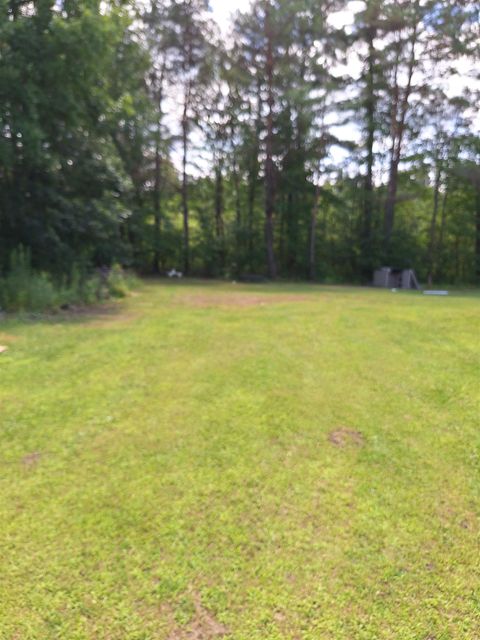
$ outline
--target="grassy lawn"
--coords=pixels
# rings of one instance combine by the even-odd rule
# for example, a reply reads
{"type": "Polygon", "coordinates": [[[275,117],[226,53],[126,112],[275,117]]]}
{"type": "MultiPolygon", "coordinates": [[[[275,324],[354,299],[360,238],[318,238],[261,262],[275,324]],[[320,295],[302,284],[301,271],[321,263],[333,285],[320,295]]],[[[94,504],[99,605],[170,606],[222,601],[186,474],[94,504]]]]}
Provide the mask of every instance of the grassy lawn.
{"type": "Polygon", "coordinates": [[[415,294],[345,288],[284,285],[247,286],[187,282],[146,284],[138,294],[108,310],[37,321],[9,319],[0,322],[0,344],[9,347],[0,357],[0,638],[7,640],[207,640],[218,638],[241,640],[349,640],[366,639],[436,640],[480,638],[480,402],[480,297],[468,294],[435,299],[415,294]]]}

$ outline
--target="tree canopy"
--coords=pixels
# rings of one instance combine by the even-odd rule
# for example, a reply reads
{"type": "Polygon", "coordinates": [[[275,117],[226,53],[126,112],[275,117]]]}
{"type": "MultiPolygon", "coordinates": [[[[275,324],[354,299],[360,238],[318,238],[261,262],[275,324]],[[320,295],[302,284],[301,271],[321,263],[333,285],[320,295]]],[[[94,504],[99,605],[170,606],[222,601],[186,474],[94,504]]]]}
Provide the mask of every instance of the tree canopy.
{"type": "Polygon", "coordinates": [[[234,277],[249,274],[327,281],[370,282],[373,269],[383,264],[415,268],[424,281],[480,282],[480,143],[477,105],[479,99],[480,11],[477,3],[448,0],[364,0],[362,4],[338,0],[252,0],[249,10],[234,15],[228,33],[221,33],[205,0],[149,0],[145,2],[82,0],[0,0],[0,271],[8,271],[11,254],[23,246],[31,253],[33,268],[55,274],[121,262],[143,273],[158,273],[174,266],[191,275],[234,277]],[[340,25],[340,16],[352,16],[340,25]]]}

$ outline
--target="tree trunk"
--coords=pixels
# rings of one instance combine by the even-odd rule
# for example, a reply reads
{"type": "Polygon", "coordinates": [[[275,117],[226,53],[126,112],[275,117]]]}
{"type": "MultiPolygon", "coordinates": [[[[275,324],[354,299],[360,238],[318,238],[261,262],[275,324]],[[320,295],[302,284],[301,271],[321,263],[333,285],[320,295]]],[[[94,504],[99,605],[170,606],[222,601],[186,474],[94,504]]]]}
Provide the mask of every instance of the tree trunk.
{"type": "Polygon", "coordinates": [[[273,69],[274,63],[272,45],[272,36],[270,28],[270,13],[269,0],[266,1],[265,21],[266,59],[267,105],[268,109],[266,127],[266,142],[265,150],[266,154],[265,163],[265,236],[268,273],[271,279],[276,279],[276,267],[274,251],[274,226],[275,196],[273,150],[273,108],[274,104],[273,87],[273,69]]]}
{"type": "MultiPolygon", "coordinates": [[[[163,100],[163,92],[166,64],[164,60],[161,70],[158,84],[154,94],[156,104],[157,112],[156,134],[155,141],[155,163],[154,178],[153,201],[154,223],[154,252],[152,268],[154,273],[158,274],[160,271],[160,242],[162,211],[161,199],[162,177],[162,124],[163,114],[162,110],[163,100]]],[[[154,88],[157,83],[157,75],[155,71],[153,77],[154,88]]]]}
{"type": "Polygon", "coordinates": [[[251,269],[253,266],[253,239],[254,213],[257,187],[258,183],[259,163],[260,135],[262,123],[262,109],[263,103],[261,93],[261,82],[259,78],[257,88],[257,108],[255,128],[255,138],[252,150],[248,175],[247,213],[248,237],[247,244],[248,262],[251,269]]]}
{"type": "Polygon", "coordinates": [[[480,183],[476,183],[475,202],[476,206],[475,217],[475,232],[476,230],[475,239],[475,275],[477,283],[480,283],[480,183]]]}
{"type": "Polygon", "coordinates": [[[249,266],[251,267],[253,263],[253,227],[254,213],[258,175],[255,167],[254,167],[252,162],[248,177],[248,186],[247,209],[247,220],[248,230],[247,249],[249,266]]]}
{"type": "Polygon", "coordinates": [[[162,212],[161,209],[161,188],[162,160],[160,150],[160,144],[159,135],[157,132],[157,137],[155,149],[155,170],[153,195],[154,201],[154,241],[153,272],[157,274],[160,272],[160,245],[161,223],[162,212]]]}
{"type": "Polygon", "coordinates": [[[294,213],[294,204],[293,193],[289,190],[286,197],[285,215],[286,225],[286,236],[285,240],[286,248],[286,253],[285,266],[287,271],[290,275],[294,273],[297,265],[297,239],[298,235],[297,230],[297,220],[294,213]]]}
{"type": "Polygon", "coordinates": [[[318,185],[316,185],[315,190],[314,201],[311,214],[309,248],[309,277],[313,282],[316,278],[316,231],[318,215],[319,205],[320,189],[318,185]]]}
{"type": "Polygon", "coordinates": [[[363,266],[364,276],[371,277],[372,226],[373,214],[373,178],[375,129],[376,125],[375,120],[375,58],[374,39],[376,35],[376,31],[375,27],[370,27],[367,32],[368,51],[367,68],[367,95],[365,103],[367,131],[366,148],[367,154],[366,163],[367,161],[364,189],[363,226],[363,266]]]}
{"type": "Polygon", "coordinates": [[[437,157],[436,162],[434,189],[434,194],[432,215],[430,229],[430,234],[428,252],[428,278],[427,276],[428,286],[432,286],[435,269],[436,257],[436,231],[439,203],[439,198],[441,175],[441,167],[439,159],[437,157]]]}
{"type": "MultiPolygon", "coordinates": [[[[232,165],[232,174],[234,190],[235,216],[235,259],[238,269],[238,263],[241,252],[241,232],[242,224],[241,213],[240,190],[240,178],[238,168],[237,152],[235,143],[234,143],[232,165]]],[[[233,141],[235,137],[233,128],[232,126],[231,136],[233,141]]]]}
{"type": "Polygon", "coordinates": [[[399,164],[398,160],[392,158],[389,173],[387,192],[387,196],[385,205],[384,226],[384,235],[385,251],[388,256],[394,225],[395,210],[398,176],[398,168],[399,164]]]}
{"type": "MultiPolygon", "coordinates": [[[[398,185],[398,172],[403,149],[403,139],[405,131],[407,113],[409,106],[409,100],[412,88],[412,81],[416,60],[416,49],[418,29],[418,23],[414,22],[409,42],[410,46],[410,53],[407,65],[407,82],[402,94],[399,84],[399,51],[395,65],[391,114],[391,132],[392,140],[390,160],[389,176],[384,218],[384,234],[385,258],[389,258],[390,247],[394,226],[396,200],[398,185]]],[[[419,0],[415,1],[415,15],[419,6],[419,0]]]]}
{"type": "Polygon", "coordinates": [[[185,98],[181,125],[182,127],[182,147],[183,151],[182,160],[182,180],[181,193],[183,220],[183,269],[186,276],[190,271],[190,258],[189,235],[189,218],[188,195],[188,178],[187,173],[188,151],[188,99],[186,93],[185,98]]]}
{"type": "Polygon", "coordinates": [[[279,239],[277,255],[277,259],[280,265],[285,265],[286,263],[285,257],[286,253],[285,240],[286,234],[285,230],[287,225],[286,214],[286,209],[282,198],[282,204],[279,208],[277,202],[277,208],[280,212],[278,219],[277,226],[279,226],[279,239]]]}
{"type": "Polygon", "coordinates": [[[459,244],[459,239],[458,234],[455,238],[455,282],[458,282],[459,278],[460,268],[459,244]]]}
{"type": "Polygon", "coordinates": [[[215,230],[219,256],[219,264],[223,273],[225,266],[225,249],[224,226],[224,200],[223,177],[221,167],[218,163],[215,170],[215,230]]]}

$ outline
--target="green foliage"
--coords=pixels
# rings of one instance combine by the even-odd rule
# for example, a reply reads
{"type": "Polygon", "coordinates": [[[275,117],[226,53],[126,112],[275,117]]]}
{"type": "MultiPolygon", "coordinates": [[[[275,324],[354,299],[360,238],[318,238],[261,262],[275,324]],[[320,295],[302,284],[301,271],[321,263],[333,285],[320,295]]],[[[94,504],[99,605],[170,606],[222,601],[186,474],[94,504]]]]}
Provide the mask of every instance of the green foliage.
{"type": "MultiPolygon", "coordinates": [[[[205,0],[157,0],[141,5],[83,0],[55,3],[0,0],[0,271],[10,270],[9,256],[20,244],[30,251],[34,284],[20,287],[29,301],[17,305],[52,306],[61,280],[79,265],[84,272],[116,264],[158,274],[173,267],[213,278],[266,272],[266,237],[270,238],[279,276],[292,279],[315,278],[327,281],[370,281],[372,270],[382,264],[414,267],[423,278],[470,282],[480,279],[480,223],[479,140],[474,107],[479,100],[473,83],[460,95],[451,96],[446,85],[462,86],[478,49],[477,8],[474,2],[368,0],[356,11],[351,29],[337,29],[330,16],[347,14],[343,0],[255,0],[232,20],[232,34],[223,45],[205,0]],[[350,55],[360,63],[359,73],[349,71],[350,55]],[[265,234],[267,199],[272,230],[265,234]]],[[[84,284],[86,299],[95,299],[95,285],[84,284]]]]}
{"type": "Polygon", "coordinates": [[[59,295],[49,277],[44,273],[34,273],[31,268],[30,251],[21,248],[12,253],[10,267],[6,276],[0,279],[0,309],[11,311],[42,311],[53,308],[59,304],[59,295]]]}
{"type": "Polygon", "coordinates": [[[15,312],[35,312],[52,311],[72,306],[90,304],[103,301],[109,298],[124,298],[137,283],[135,278],[123,271],[119,265],[114,265],[111,269],[91,274],[81,271],[75,264],[69,279],[54,280],[51,275],[43,272],[37,272],[32,269],[30,251],[21,247],[12,253],[9,269],[4,277],[0,279],[0,310],[15,312]]]}
{"type": "Polygon", "coordinates": [[[121,228],[130,215],[134,189],[129,171],[131,167],[122,162],[134,145],[124,138],[124,130],[129,122],[141,120],[143,109],[141,98],[145,57],[131,40],[129,9],[109,5],[101,9],[99,2],[80,2],[67,3],[62,11],[52,4],[36,3],[30,8],[22,3],[4,1],[0,5],[0,251],[0,268],[7,267],[6,258],[18,244],[30,247],[35,268],[58,274],[67,273],[80,258],[93,266],[128,260],[130,249],[122,238],[121,228]],[[131,75],[121,75],[116,69],[123,64],[131,75]],[[127,56],[128,64],[121,62],[127,56]],[[133,107],[138,115],[132,116],[133,107]]]}
{"type": "Polygon", "coordinates": [[[139,282],[133,274],[125,272],[120,265],[114,264],[112,268],[108,272],[106,276],[106,281],[107,294],[109,297],[122,298],[126,296],[134,287],[138,286],[139,282]]]}

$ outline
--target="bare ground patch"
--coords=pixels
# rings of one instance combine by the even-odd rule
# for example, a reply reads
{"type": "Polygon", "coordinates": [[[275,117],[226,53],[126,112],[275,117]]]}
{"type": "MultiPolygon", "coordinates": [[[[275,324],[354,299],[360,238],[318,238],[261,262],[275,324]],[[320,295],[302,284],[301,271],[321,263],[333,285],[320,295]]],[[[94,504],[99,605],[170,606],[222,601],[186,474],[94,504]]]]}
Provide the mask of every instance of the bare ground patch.
{"type": "Polygon", "coordinates": [[[197,294],[181,296],[177,299],[180,304],[191,307],[202,308],[216,308],[220,307],[229,308],[246,308],[263,306],[276,304],[295,303],[312,301],[312,297],[305,295],[286,294],[258,295],[238,293],[240,294],[208,295],[197,294]]]}
{"type": "Polygon", "coordinates": [[[113,316],[117,314],[119,309],[118,305],[116,304],[106,302],[104,303],[100,303],[89,305],[69,305],[60,311],[61,315],[66,318],[86,317],[107,316],[113,316]]]}
{"type": "Polygon", "coordinates": [[[32,468],[36,466],[39,462],[42,456],[43,455],[39,452],[31,452],[33,453],[26,454],[22,459],[22,464],[27,468],[32,468]]]}
{"type": "Polygon", "coordinates": [[[330,432],[328,436],[329,442],[335,446],[341,448],[351,445],[359,447],[364,445],[364,437],[361,432],[347,427],[340,427],[330,432]]]}
{"type": "Polygon", "coordinates": [[[19,339],[19,336],[14,335],[2,332],[0,332],[0,344],[3,345],[7,345],[19,339]]]}
{"type": "Polygon", "coordinates": [[[437,508],[438,517],[443,527],[449,528],[452,527],[460,527],[469,531],[476,535],[479,531],[480,521],[479,515],[470,509],[459,496],[456,501],[451,497],[441,499],[437,508]]]}
{"type": "Polygon", "coordinates": [[[90,327],[101,328],[101,327],[122,326],[130,325],[133,322],[140,317],[138,314],[132,313],[116,313],[114,314],[106,315],[99,318],[93,319],[89,324],[90,327]]]}
{"type": "Polygon", "coordinates": [[[168,640],[209,640],[221,638],[229,633],[228,629],[213,616],[214,615],[202,606],[200,595],[197,593],[193,593],[194,614],[192,620],[186,628],[175,627],[168,637],[168,640]]]}
{"type": "Polygon", "coordinates": [[[130,312],[126,312],[122,306],[117,303],[103,303],[87,306],[72,306],[60,312],[61,317],[67,320],[79,320],[87,322],[89,327],[93,327],[97,328],[110,326],[114,324],[118,324],[125,325],[129,324],[139,317],[139,313],[130,312]]]}
{"type": "Polygon", "coordinates": [[[2,332],[0,332],[0,354],[5,353],[8,351],[10,344],[19,339],[19,337],[17,336],[2,332]]]}

